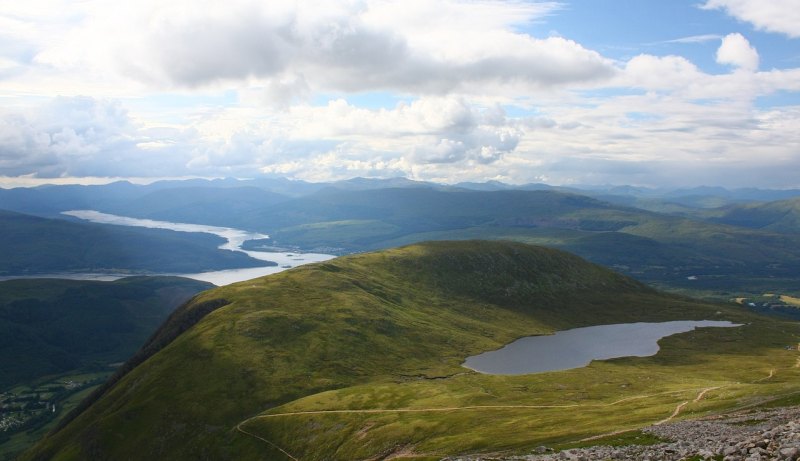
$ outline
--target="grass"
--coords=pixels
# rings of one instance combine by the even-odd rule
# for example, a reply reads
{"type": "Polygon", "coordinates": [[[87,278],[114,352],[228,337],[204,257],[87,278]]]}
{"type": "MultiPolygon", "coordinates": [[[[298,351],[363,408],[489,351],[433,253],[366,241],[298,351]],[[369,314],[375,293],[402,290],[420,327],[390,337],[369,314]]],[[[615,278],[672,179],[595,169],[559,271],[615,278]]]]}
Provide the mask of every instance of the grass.
{"type": "Polygon", "coordinates": [[[124,360],[137,350],[148,337],[167,317],[172,310],[195,294],[212,286],[206,283],[174,277],[131,277],[111,282],[39,279],[25,279],[0,282],[0,390],[22,383],[28,384],[49,375],[61,374],[85,367],[97,367],[124,360]]]}
{"type": "MultiPolygon", "coordinates": [[[[335,453],[335,459],[363,459],[388,449],[400,439],[422,453],[441,455],[478,452],[521,453],[540,445],[562,448],[580,446],[580,439],[619,430],[628,430],[657,422],[669,416],[680,403],[689,401],[680,417],[700,416],[731,409],[795,389],[800,372],[793,367],[796,356],[776,348],[764,354],[748,355],[743,351],[757,342],[746,342],[728,351],[719,345],[729,345],[742,336],[765,334],[764,326],[750,326],[738,334],[714,330],[704,334],[688,333],[667,339],[660,354],[652,358],[626,359],[597,363],[582,369],[515,377],[487,376],[470,373],[435,382],[427,380],[358,386],[317,394],[265,412],[263,416],[293,412],[338,409],[393,408],[414,409],[468,407],[462,410],[410,413],[288,415],[252,418],[245,424],[248,430],[270,439],[300,459],[321,459],[323,453],[335,453]],[[720,388],[706,393],[703,400],[693,402],[702,390],[710,387],[720,388]],[[525,405],[529,408],[491,408],[498,405],[525,405]],[[356,436],[365,426],[370,428],[366,435],[356,436]],[[778,370],[769,380],[770,366],[778,370]]],[[[600,445],[612,439],[619,445],[636,440],[614,437],[591,442],[600,445]]]]}
{"type": "Polygon", "coordinates": [[[606,446],[650,445],[654,445],[666,442],[667,441],[652,434],[646,433],[639,430],[632,430],[616,434],[594,438],[590,440],[556,446],[555,448],[559,450],[563,450],[575,448],[582,448],[601,445],[606,446]]]}
{"type": "Polygon", "coordinates": [[[734,306],[704,303],[656,292],[637,282],[558,251],[506,242],[468,242],[432,243],[343,258],[209,291],[195,299],[198,304],[224,299],[215,310],[122,379],[85,412],[21,459],[123,458],[129,454],[161,459],[288,459],[274,445],[301,459],[369,459],[395,455],[431,457],[469,453],[524,453],[539,445],[560,446],[617,430],[630,431],[669,417],[680,403],[688,401],[679,417],[700,416],[759,403],[800,392],[800,369],[794,367],[798,353],[783,348],[800,340],[799,324],[756,316],[734,306]],[[517,376],[487,376],[460,367],[465,357],[496,348],[522,336],[586,325],[678,319],[724,319],[746,324],[739,328],[701,329],[663,339],[657,356],[596,362],[581,369],[517,376]],[[708,387],[703,399],[694,401],[708,387]]]}

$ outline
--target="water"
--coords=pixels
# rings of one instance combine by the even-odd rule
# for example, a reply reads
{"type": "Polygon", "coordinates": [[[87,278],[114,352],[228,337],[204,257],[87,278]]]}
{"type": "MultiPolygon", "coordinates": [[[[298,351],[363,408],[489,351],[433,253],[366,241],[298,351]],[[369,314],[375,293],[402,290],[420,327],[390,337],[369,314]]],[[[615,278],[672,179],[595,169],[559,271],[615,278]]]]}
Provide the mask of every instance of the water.
{"type": "MultiPolygon", "coordinates": [[[[246,241],[256,239],[267,239],[268,235],[231,228],[197,224],[177,223],[127,217],[103,213],[92,210],[72,210],[61,213],[67,215],[97,223],[163,229],[184,232],[198,232],[214,234],[224,238],[226,242],[218,247],[225,250],[242,252],[257,260],[274,262],[279,265],[252,268],[232,269],[199,273],[183,274],[159,274],[163,275],[176,275],[212,283],[218,286],[222,286],[271,274],[277,273],[292,267],[314,262],[319,262],[334,258],[333,255],[314,253],[280,252],[272,252],[250,251],[242,249],[242,244],[246,241]]],[[[115,274],[86,274],[65,273],[61,274],[52,274],[52,278],[67,278],[97,280],[99,275],[105,280],[115,280],[123,277],[115,274]]]]}
{"type": "Polygon", "coordinates": [[[592,361],[631,356],[642,357],[655,355],[659,349],[657,341],[664,337],[679,333],[687,332],[699,327],[735,327],[740,325],[725,321],[709,321],[676,321],[656,323],[638,323],[603,325],[571,329],[557,332],[551,335],[524,337],[498,349],[467,358],[463,366],[482,373],[500,375],[516,375],[561,370],[584,367],[592,361]]]}

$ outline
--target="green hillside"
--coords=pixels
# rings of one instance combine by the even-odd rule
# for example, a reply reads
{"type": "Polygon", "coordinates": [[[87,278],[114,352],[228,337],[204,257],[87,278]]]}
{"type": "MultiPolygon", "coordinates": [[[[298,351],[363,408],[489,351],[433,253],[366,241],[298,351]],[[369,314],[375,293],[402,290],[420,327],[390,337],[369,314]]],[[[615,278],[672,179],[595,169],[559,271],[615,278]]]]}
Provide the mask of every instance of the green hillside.
{"type": "Polygon", "coordinates": [[[777,232],[800,233],[800,198],[789,199],[764,203],[756,203],[732,206],[711,211],[707,213],[713,221],[743,227],[767,230],[777,232]]]}
{"type": "Polygon", "coordinates": [[[54,427],[59,418],[75,407],[94,388],[103,383],[118,366],[138,350],[173,310],[194,295],[214,285],[177,277],[132,277],[112,282],[82,281],[51,279],[31,279],[0,282],[0,459],[9,460],[32,445],[54,427]]]}
{"type": "Polygon", "coordinates": [[[683,416],[727,409],[800,392],[796,353],[783,348],[800,340],[799,325],[758,317],[733,307],[702,303],[657,292],[637,282],[557,250],[506,242],[429,242],[375,253],[348,256],[205,292],[176,312],[142,351],[104,388],[87,402],[83,411],[21,458],[27,460],[228,459],[337,460],[439,457],[471,452],[519,452],[544,444],[561,444],[614,430],[634,428],[669,417],[680,404],[683,416]],[[617,359],[574,370],[516,376],[488,376],[459,366],[467,356],[498,348],[518,337],[580,326],[637,321],[724,319],[746,324],[737,328],[697,330],[662,340],[660,353],[653,357],[617,359]]]}
{"type": "Polygon", "coordinates": [[[225,240],[209,234],[185,233],[156,229],[145,229],[67,221],[60,219],[49,219],[0,210],[0,275],[24,275],[65,271],[97,271],[186,273],[241,267],[255,267],[267,264],[240,253],[216,249],[225,240]]]}
{"type": "Polygon", "coordinates": [[[53,375],[88,366],[106,366],[111,363],[127,360],[157,328],[176,307],[200,291],[213,287],[208,283],[174,277],[131,277],[112,282],[83,281],[56,279],[25,279],[0,282],[0,390],[47,375],[53,375]]]}

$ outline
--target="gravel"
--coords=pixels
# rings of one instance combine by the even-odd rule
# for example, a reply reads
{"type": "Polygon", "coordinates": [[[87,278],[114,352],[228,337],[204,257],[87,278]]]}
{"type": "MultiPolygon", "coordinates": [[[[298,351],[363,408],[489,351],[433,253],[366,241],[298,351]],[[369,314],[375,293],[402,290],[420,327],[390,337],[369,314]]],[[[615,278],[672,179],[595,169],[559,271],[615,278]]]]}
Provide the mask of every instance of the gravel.
{"type": "Polygon", "coordinates": [[[668,461],[710,459],[729,461],[800,460],[800,407],[767,410],[754,410],[698,420],[673,422],[647,427],[642,431],[656,436],[669,442],[646,446],[634,445],[616,447],[598,446],[554,452],[546,447],[537,447],[532,455],[497,457],[475,456],[446,458],[442,461],[486,461],[493,460],[561,461],[627,460],[668,461]]]}

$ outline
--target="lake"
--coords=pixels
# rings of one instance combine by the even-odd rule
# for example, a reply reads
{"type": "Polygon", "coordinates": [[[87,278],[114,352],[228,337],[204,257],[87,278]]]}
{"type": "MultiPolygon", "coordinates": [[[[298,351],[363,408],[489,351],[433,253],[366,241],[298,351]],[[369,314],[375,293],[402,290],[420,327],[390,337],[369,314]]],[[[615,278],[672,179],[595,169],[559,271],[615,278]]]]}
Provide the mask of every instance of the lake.
{"type": "Polygon", "coordinates": [[[700,327],[735,327],[741,325],[725,321],[705,321],[675,321],[655,323],[637,323],[602,325],[578,328],[556,332],[551,335],[532,336],[519,339],[497,350],[487,352],[467,358],[462,366],[481,373],[499,375],[515,375],[562,370],[584,367],[592,361],[631,356],[642,357],[655,355],[659,349],[657,342],[664,337],[679,333],[687,332],[700,327]]]}
{"type": "MultiPolygon", "coordinates": [[[[309,263],[325,261],[336,257],[332,255],[316,253],[250,251],[242,249],[242,245],[245,241],[258,239],[267,239],[268,235],[232,228],[197,224],[179,223],[127,217],[99,212],[92,210],[72,210],[61,213],[69,216],[97,223],[174,230],[172,231],[209,233],[222,237],[226,242],[218,247],[223,250],[242,252],[255,259],[277,263],[277,266],[268,266],[251,268],[233,269],[187,274],[155,274],[159,275],[176,275],[212,283],[218,286],[222,286],[280,272],[289,268],[309,263]]],[[[86,274],[63,273],[50,275],[54,278],[68,278],[97,280],[100,276],[104,280],[115,280],[123,277],[112,274],[86,274]]]]}

